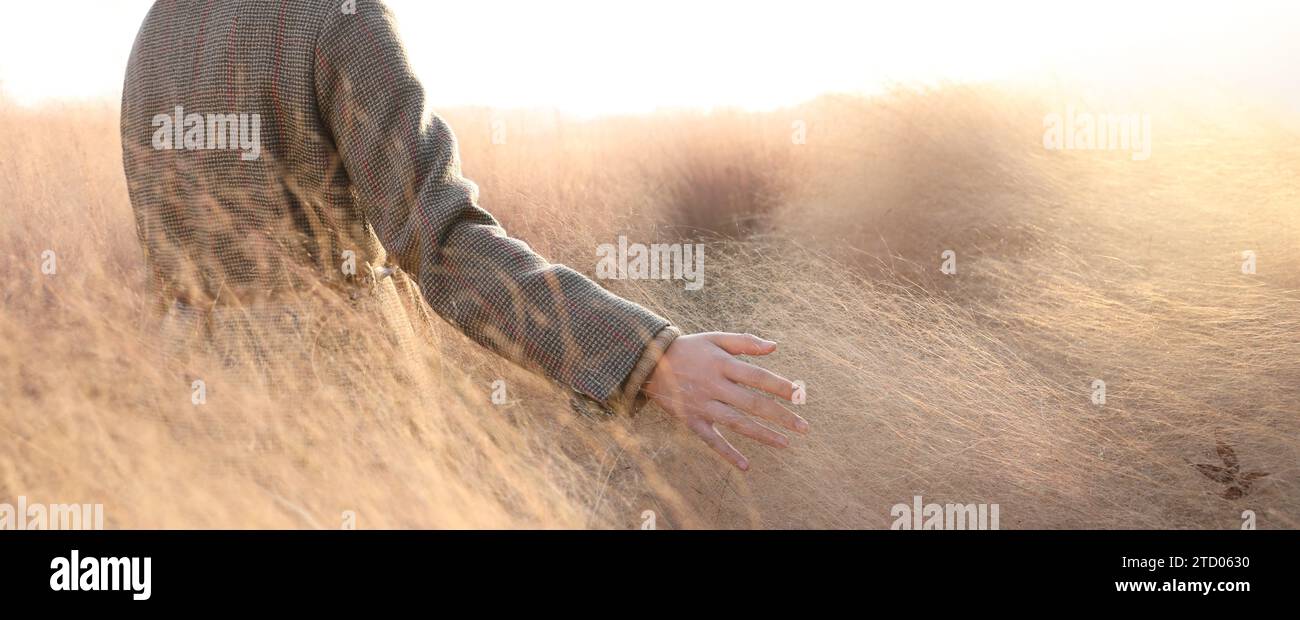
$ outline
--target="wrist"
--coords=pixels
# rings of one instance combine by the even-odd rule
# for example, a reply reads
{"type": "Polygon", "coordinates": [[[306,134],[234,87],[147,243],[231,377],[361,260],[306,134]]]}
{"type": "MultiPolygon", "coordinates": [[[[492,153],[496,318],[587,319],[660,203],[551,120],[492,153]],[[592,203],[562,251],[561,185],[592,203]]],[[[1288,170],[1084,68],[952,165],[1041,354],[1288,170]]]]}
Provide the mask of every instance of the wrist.
{"type": "Polygon", "coordinates": [[[640,358],[629,374],[620,391],[610,403],[610,408],[617,412],[633,416],[645,403],[647,398],[642,389],[648,382],[659,362],[675,340],[682,332],[676,326],[668,325],[661,329],[646,346],[640,358]]]}

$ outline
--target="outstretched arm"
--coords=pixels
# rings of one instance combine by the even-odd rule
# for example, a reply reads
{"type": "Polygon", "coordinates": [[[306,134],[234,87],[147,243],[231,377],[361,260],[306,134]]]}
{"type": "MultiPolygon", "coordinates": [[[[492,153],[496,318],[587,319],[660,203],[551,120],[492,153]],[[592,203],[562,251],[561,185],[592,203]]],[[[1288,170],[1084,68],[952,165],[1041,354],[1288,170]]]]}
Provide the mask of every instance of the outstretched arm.
{"type": "Polygon", "coordinates": [[[424,89],[410,67],[391,15],[381,3],[364,3],[353,15],[332,11],[319,34],[315,61],[317,101],[321,120],[333,138],[361,209],[392,258],[419,283],[424,297],[437,313],[480,343],[525,366],[531,367],[614,409],[631,410],[650,397],[736,466],[746,470],[749,462],[716,431],[718,424],[770,445],[785,447],[785,436],[758,422],[755,417],[796,432],[807,432],[807,423],[769,398],[741,386],[749,386],[788,400],[793,389],[789,381],[732,356],[771,354],[776,345],[747,335],[715,333],[681,336],[665,319],[606,290],[569,268],[547,262],[522,241],[509,237],[494,218],[477,204],[477,188],[461,175],[456,141],[448,125],[426,108],[424,89]]]}
{"type": "Polygon", "coordinates": [[[519,363],[536,370],[600,402],[613,406],[636,363],[669,322],[644,308],[612,294],[574,270],[547,262],[522,241],[509,237],[492,216],[477,205],[477,187],[461,175],[456,142],[450,128],[426,107],[425,90],[411,69],[390,13],[381,3],[359,3],[353,15],[331,10],[319,34],[315,62],[315,86],[320,119],[333,139],[359,205],[392,259],[417,282],[432,309],[478,342],[519,363]]]}

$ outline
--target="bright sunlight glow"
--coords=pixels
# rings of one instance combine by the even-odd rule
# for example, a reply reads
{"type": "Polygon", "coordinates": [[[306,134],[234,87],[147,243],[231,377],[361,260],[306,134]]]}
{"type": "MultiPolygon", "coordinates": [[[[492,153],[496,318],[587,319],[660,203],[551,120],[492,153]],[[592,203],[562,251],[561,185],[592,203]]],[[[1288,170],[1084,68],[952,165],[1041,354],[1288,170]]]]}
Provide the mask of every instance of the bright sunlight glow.
{"type": "MultiPolygon", "coordinates": [[[[467,1],[389,0],[434,105],[552,106],[581,115],[648,111],[656,108],[733,106],[761,109],[799,102],[828,91],[872,92],[897,84],[1019,79],[1079,79],[1140,88],[1155,78],[1251,93],[1300,110],[1300,87],[1292,70],[1300,59],[1300,4],[1292,2],[1220,3],[1106,1],[1085,2],[918,2],[659,0],[654,2],[478,0],[467,1]]],[[[55,98],[117,97],[133,35],[152,2],[148,0],[47,0],[6,3],[0,39],[0,89],[23,104],[55,98]]]]}

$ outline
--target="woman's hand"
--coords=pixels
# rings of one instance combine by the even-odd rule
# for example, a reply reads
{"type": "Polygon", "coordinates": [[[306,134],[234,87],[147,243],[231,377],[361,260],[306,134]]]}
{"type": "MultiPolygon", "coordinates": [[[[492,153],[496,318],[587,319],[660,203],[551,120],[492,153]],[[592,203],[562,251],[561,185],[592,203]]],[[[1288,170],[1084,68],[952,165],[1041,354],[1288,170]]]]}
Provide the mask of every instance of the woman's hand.
{"type": "Polygon", "coordinates": [[[718,432],[716,425],[721,425],[760,442],[780,448],[789,447],[788,437],[755,420],[759,418],[782,428],[805,434],[809,428],[806,421],[763,394],[741,387],[749,386],[788,401],[792,398],[794,386],[790,381],[762,368],[737,360],[734,355],[767,355],[776,350],[776,343],[745,334],[711,332],[678,336],[659,361],[642,389],[647,396],[681,421],[711,447],[741,470],[748,470],[748,460],[718,432]]]}

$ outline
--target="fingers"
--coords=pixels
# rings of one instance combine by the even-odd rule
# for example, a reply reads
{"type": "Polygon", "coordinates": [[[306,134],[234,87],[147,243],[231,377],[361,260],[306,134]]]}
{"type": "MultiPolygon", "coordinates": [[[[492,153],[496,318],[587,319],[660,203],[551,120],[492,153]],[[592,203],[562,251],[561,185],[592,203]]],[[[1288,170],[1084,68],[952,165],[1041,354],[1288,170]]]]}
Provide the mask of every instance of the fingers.
{"type": "Polygon", "coordinates": [[[733,383],[728,383],[720,388],[719,400],[748,413],[769,421],[789,430],[805,434],[809,428],[808,423],[801,417],[786,409],[774,401],[758,393],[743,388],[733,383]]]}
{"type": "Polygon", "coordinates": [[[756,388],[773,395],[790,401],[793,397],[794,383],[766,369],[737,360],[734,360],[724,366],[724,376],[733,381],[756,388]]]}
{"type": "Polygon", "coordinates": [[[740,470],[745,471],[750,467],[747,459],[727,441],[707,419],[701,418],[695,418],[688,426],[716,452],[722,456],[740,470]]]}
{"type": "Polygon", "coordinates": [[[759,423],[751,417],[744,414],[727,405],[715,400],[707,404],[704,408],[704,413],[717,424],[721,424],[743,435],[760,442],[774,447],[785,448],[789,446],[789,441],[786,436],[759,423]]]}
{"type": "Polygon", "coordinates": [[[766,355],[776,350],[776,343],[759,338],[749,334],[740,334],[716,332],[709,335],[709,340],[732,355],[766,355]]]}

